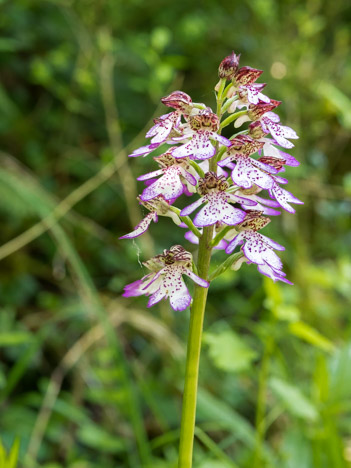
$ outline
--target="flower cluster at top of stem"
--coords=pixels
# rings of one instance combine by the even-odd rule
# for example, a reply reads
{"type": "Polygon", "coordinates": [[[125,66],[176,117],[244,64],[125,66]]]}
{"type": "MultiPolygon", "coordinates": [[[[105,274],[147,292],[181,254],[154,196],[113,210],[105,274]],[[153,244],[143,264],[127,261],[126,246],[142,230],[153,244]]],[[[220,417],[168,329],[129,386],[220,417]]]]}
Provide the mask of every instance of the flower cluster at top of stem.
{"type": "MultiPolygon", "coordinates": [[[[281,186],[289,182],[279,174],[285,171],[284,165],[296,166],[300,163],[292,156],[278,147],[288,149],[294,146],[289,140],[299,138],[290,127],[281,125],[279,116],[272,111],[281,103],[263,94],[264,83],[255,83],[263,71],[246,66],[239,68],[239,56],[233,53],[221,62],[219,69],[219,81],[215,88],[217,95],[217,114],[203,103],[194,103],[189,95],[178,90],[161,99],[162,104],[175,110],[156,119],[153,126],[145,136],[151,139],[150,143],[134,151],[130,157],[147,156],[162,145],[167,145],[163,154],[153,157],[160,169],[138,177],[138,181],[146,181],[146,187],[137,199],[149,212],[133,231],[120,238],[135,238],[144,233],[152,222],[158,222],[158,216],[169,216],[177,226],[191,229],[184,235],[191,243],[198,243],[206,226],[214,226],[211,246],[231,254],[240,245],[240,252],[231,265],[231,269],[238,269],[243,262],[256,264],[260,272],[272,279],[291,284],[282,270],[282,262],[274,250],[285,250],[282,246],[259,232],[270,222],[269,216],[279,215],[279,207],[291,213],[296,212],[291,205],[303,203],[281,186]],[[246,129],[227,139],[221,135],[222,129],[233,124],[236,129],[246,122],[250,122],[246,129]],[[198,198],[181,210],[173,205],[182,194],[198,198]],[[260,196],[265,189],[269,198],[260,196]],[[193,219],[188,216],[198,210],[193,219]]],[[[143,264],[152,271],[142,279],[125,287],[124,297],[150,295],[148,307],[168,297],[174,310],[182,310],[189,306],[191,298],[182,278],[184,273],[202,287],[208,287],[209,283],[194,274],[191,254],[180,246],[175,246],[143,264]]]]}

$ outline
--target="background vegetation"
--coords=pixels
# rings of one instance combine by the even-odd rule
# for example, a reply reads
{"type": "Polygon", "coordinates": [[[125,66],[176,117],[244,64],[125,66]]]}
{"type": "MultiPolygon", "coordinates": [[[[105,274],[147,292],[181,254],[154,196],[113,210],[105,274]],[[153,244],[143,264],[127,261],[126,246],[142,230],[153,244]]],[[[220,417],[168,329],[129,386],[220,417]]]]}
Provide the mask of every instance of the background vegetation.
{"type": "Polygon", "coordinates": [[[145,298],[124,301],[120,296],[123,286],[144,274],[138,262],[182,240],[182,234],[164,217],[137,241],[118,241],[118,236],[130,231],[142,214],[134,197],[142,189],[133,182],[136,175],[153,167],[151,158],[127,161],[127,153],[142,143],[153,116],[165,112],[158,99],[175,89],[183,89],[196,101],[213,105],[218,63],[233,50],[242,53],[241,64],[263,69],[268,95],[284,102],[279,109],[283,122],[294,127],[300,136],[293,153],[301,162],[300,168],[288,170],[289,190],[305,202],[294,216],[286,213],[273,221],[266,231],[287,248],[283,256],[286,271],[295,286],[275,284],[259,275],[254,266],[243,266],[239,272],[228,272],[213,283],[209,298],[202,357],[194,468],[262,467],[297,468],[343,468],[351,466],[351,306],[350,212],[351,208],[351,148],[350,63],[351,17],[350,3],[342,0],[260,0],[187,2],[98,0],[0,0],[0,130],[1,258],[0,311],[0,435],[7,454],[16,437],[20,440],[19,466],[26,468],[176,467],[188,313],[172,314],[167,304],[145,311],[145,298]]]}

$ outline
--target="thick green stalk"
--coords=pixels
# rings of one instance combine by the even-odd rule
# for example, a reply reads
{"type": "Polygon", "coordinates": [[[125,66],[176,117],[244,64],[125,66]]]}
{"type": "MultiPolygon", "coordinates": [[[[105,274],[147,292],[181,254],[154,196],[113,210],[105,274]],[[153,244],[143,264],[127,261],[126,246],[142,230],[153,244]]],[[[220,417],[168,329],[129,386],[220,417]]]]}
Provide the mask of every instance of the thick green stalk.
{"type": "Polygon", "coordinates": [[[220,126],[220,129],[222,129],[229,125],[231,123],[238,119],[240,117],[247,114],[247,110],[242,110],[244,111],[239,111],[233,114],[232,114],[223,121],[220,126]]]}
{"type": "MultiPolygon", "coordinates": [[[[181,428],[179,454],[178,468],[192,468],[192,459],[194,438],[196,409],[198,378],[202,335],[203,323],[208,290],[209,289],[200,287],[196,285],[195,287],[193,303],[191,309],[190,327],[188,341],[186,366],[185,385],[184,389],[181,428]]],[[[205,228],[199,243],[199,250],[197,267],[199,276],[204,279],[208,279],[208,274],[210,263],[212,249],[210,243],[213,233],[213,226],[205,228]]]]}
{"type": "MultiPolygon", "coordinates": [[[[195,285],[194,296],[191,312],[187,351],[185,381],[184,389],[179,452],[178,468],[191,468],[192,464],[196,414],[197,393],[201,346],[203,325],[208,289],[195,285]]],[[[199,246],[197,268],[197,275],[204,279],[208,280],[212,249],[211,243],[214,231],[214,226],[209,226],[203,228],[203,233],[199,241],[199,246]]],[[[221,114],[222,96],[226,81],[222,78],[217,96],[217,115],[220,119],[221,114]]],[[[216,156],[209,161],[209,170],[217,173],[217,169],[216,156]]],[[[216,146],[216,151],[218,151],[218,142],[216,146]]]]}
{"type": "Polygon", "coordinates": [[[258,378],[258,394],[257,398],[256,421],[256,440],[253,464],[253,468],[259,468],[262,464],[262,451],[266,429],[266,419],[265,421],[266,403],[267,382],[270,358],[274,342],[272,336],[266,338],[266,343],[264,351],[258,378]]]}

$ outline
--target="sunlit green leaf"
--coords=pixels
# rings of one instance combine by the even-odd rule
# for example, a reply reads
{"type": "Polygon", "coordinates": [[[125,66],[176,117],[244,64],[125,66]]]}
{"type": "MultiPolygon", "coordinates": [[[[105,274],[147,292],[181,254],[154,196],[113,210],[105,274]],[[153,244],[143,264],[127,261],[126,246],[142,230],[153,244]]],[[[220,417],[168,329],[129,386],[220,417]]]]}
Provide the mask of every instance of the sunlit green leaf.
{"type": "Polygon", "coordinates": [[[294,322],[289,325],[289,329],[292,334],[325,351],[329,351],[330,352],[334,350],[334,346],[333,343],[312,327],[304,322],[298,321],[299,322],[294,322]]]}
{"type": "Polygon", "coordinates": [[[240,372],[248,369],[257,356],[257,352],[251,348],[236,334],[230,330],[226,330],[218,333],[205,332],[203,339],[204,343],[208,345],[208,352],[215,365],[222,370],[230,372],[240,372]]]}
{"type": "Polygon", "coordinates": [[[315,422],[319,416],[318,410],[301,391],[298,387],[284,381],[275,377],[269,380],[270,387],[275,395],[292,415],[299,417],[308,421],[315,422]]]}

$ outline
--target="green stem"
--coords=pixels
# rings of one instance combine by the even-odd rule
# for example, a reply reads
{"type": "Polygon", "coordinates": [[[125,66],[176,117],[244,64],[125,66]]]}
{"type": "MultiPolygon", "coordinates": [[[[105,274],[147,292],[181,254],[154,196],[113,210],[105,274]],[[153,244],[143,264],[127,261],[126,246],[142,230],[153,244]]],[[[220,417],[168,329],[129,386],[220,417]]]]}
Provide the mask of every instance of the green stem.
{"type": "MultiPolygon", "coordinates": [[[[195,284],[194,297],[190,313],[190,323],[187,350],[186,366],[181,425],[178,468],[192,468],[193,449],[194,441],[196,414],[197,393],[203,324],[208,290],[195,284]]],[[[214,230],[214,226],[204,227],[203,233],[199,240],[199,246],[197,266],[197,275],[206,280],[208,279],[212,250],[211,242],[213,237],[214,230]]],[[[226,83],[226,79],[222,79],[220,83],[219,90],[217,96],[217,116],[220,118],[223,91],[226,83]]],[[[217,173],[217,169],[216,156],[209,160],[209,170],[217,173]]],[[[218,152],[218,141],[215,148],[218,152]]],[[[222,133],[220,128],[218,134],[222,133]]]]}
{"type": "Polygon", "coordinates": [[[217,96],[217,114],[219,118],[221,115],[221,111],[223,99],[224,99],[223,94],[224,89],[226,84],[226,79],[222,78],[220,81],[220,84],[217,96]]]}
{"type": "Polygon", "coordinates": [[[267,339],[262,360],[258,378],[259,379],[258,386],[257,408],[256,413],[256,441],[253,468],[260,468],[262,465],[262,451],[266,428],[266,420],[265,418],[266,406],[265,402],[266,400],[267,382],[269,366],[269,362],[274,342],[272,336],[265,338],[267,339]]]}
{"type": "Polygon", "coordinates": [[[170,210],[177,214],[182,222],[184,222],[193,233],[199,238],[203,237],[202,236],[201,232],[199,231],[193,223],[190,217],[188,216],[180,216],[181,210],[171,205],[169,206],[169,210],[170,210]]]}
{"type": "MultiPolygon", "coordinates": [[[[191,309],[190,325],[187,352],[185,382],[182,413],[180,441],[178,468],[192,468],[192,461],[195,425],[197,394],[199,367],[202,335],[203,323],[208,290],[197,285],[195,287],[193,303],[191,309]]],[[[213,226],[204,227],[204,231],[199,243],[198,266],[198,274],[202,278],[207,280],[212,250],[210,243],[213,233],[213,226]]]]}
{"type": "Polygon", "coordinates": [[[219,243],[232,228],[233,230],[233,226],[227,226],[221,230],[214,238],[211,242],[210,245],[214,247],[218,245],[219,243]]]}
{"type": "Polygon", "coordinates": [[[223,273],[229,268],[233,265],[233,263],[240,259],[244,255],[243,252],[237,252],[237,253],[230,255],[222,264],[217,267],[209,277],[209,280],[212,281],[222,274],[223,273]]]}
{"type": "Polygon", "coordinates": [[[201,238],[201,233],[195,226],[192,221],[190,217],[186,216],[184,217],[180,216],[181,221],[183,221],[193,233],[194,234],[199,238],[201,238]]]}
{"type": "Polygon", "coordinates": [[[243,110],[235,113],[226,118],[221,124],[220,127],[222,129],[229,125],[229,124],[237,119],[242,116],[247,114],[247,110],[243,110]]]}
{"type": "Polygon", "coordinates": [[[204,171],[202,169],[195,161],[189,160],[189,164],[194,168],[200,177],[204,177],[204,171]]]}
{"type": "Polygon", "coordinates": [[[234,101],[238,100],[239,97],[237,95],[227,100],[225,104],[223,105],[221,110],[222,114],[224,114],[234,101]]]}

